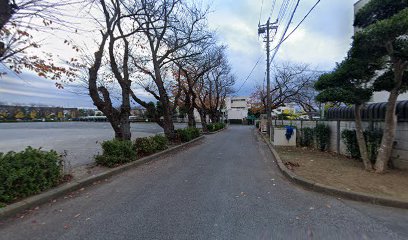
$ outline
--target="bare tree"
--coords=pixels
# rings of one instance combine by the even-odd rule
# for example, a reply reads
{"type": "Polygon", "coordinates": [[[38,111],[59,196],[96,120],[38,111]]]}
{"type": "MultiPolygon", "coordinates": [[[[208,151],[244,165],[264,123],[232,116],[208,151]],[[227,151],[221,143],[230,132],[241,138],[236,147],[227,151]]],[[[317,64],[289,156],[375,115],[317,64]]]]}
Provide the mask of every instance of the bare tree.
{"type": "Polygon", "coordinates": [[[57,28],[74,28],[66,18],[65,8],[70,6],[80,1],[74,1],[62,0],[58,1],[42,0],[0,0],[0,63],[11,70],[19,74],[24,68],[35,72],[40,76],[45,77],[49,77],[53,79],[59,79],[63,76],[70,78],[75,76],[69,68],[55,65],[52,54],[47,53],[40,56],[29,49],[37,49],[41,46],[40,42],[32,36],[31,32],[52,32],[57,28]]]}
{"type": "Polygon", "coordinates": [[[195,101],[195,107],[199,113],[202,125],[203,130],[207,132],[207,115],[212,122],[219,122],[221,117],[221,111],[224,106],[225,108],[225,100],[226,96],[233,93],[233,88],[232,88],[235,83],[235,77],[231,73],[231,68],[226,58],[225,52],[225,48],[221,48],[219,54],[217,65],[204,75],[201,79],[197,85],[196,89],[197,97],[197,101],[195,101]]]}
{"type": "MultiPolygon", "coordinates": [[[[132,49],[132,36],[139,30],[139,26],[131,23],[130,16],[124,13],[123,1],[117,0],[108,1],[104,0],[100,0],[97,6],[102,10],[104,20],[97,23],[104,27],[101,31],[101,39],[98,45],[98,49],[95,53],[91,64],[88,69],[88,81],[89,93],[96,107],[105,114],[115,132],[115,138],[122,140],[130,140],[131,136],[129,119],[130,113],[131,75],[131,71],[129,58],[129,54],[132,49]],[[112,88],[121,90],[119,96],[120,106],[115,109],[115,104],[112,100],[111,93],[106,85],[106,80],[115,86],[112,88]],[[105,57],[105,62],[106,66],[103,66],[105,57]]],[[[133,14],[137,14],[136,10],[133,14]]]]}
{"type": "MultiPolygon", "coordinates": [[[[140,85],[161,103],[163,112],[163,119],[162,126],[167,137],[173,140],[174,136],[173,111],[175,107],[172,97],[172,88],[175,84],[172,76],[171,66],[175,61],[198,54],[194,51],[189,52],[185,50],[194,48],[195,44],[206,40],[212,36],[207,33],[206,17],[208,12],[207,8],[203,11],[200,7],[186,1],[178,0],[143,0],[139,3],[133,4],[138,6],[142,10],[137,14],[133,14],[134,7],[128,7],[128,11],[134,15],[134,20],[141,28],[141,33],[138,40],[145,46],[144,51],[134,52],[132,54],[133,63],[136,69],[149,78],[149,81],[142,80],[140,85]],[[178,54],[181,50],[190,54],[178,54]]],[[[133,99],[142,106],[147,107],[147,103],[138,98],[132,94],[133,99]]]]}
{"type": "MultiPolygon", "coordinates": [[[[276,109],[290,103],[295,103],[299,106],[310,116],[313,112],[317,111],[317,105],[314,99],[315,99],[316,92],[313,87],[314,83],[317,78],[315,74],[308,71],[308,65],[300,64],[285,63],[280,66],[275,66],[274,75],[271,92],[272,104],[271,106],[272,110],[276,109]]],[[[250,97],[253,111],[258,112],[265,113],[267,98],[266,90],[263,86],[259,85],[255,87],[255,90],[250,97]]]]}
{"type": "Polygon", "coordinates": [[[187,111],[188,119],[188,125],[194,127],[196,126],[195,118],[194,113],[194,109],[196,109],[196,105],[199,88],[196,87],[197,84],[205,75],[207,73],[218,66],[225,56],[224,53],[225,46],[208,45],[210,46],[201,46],[198,51],[202,54],[188,58],[182,59],[184,60],[175,61],[175,64],[179,71],[182,77],[178,78],[184,101],[183,106],[187,111]]]}

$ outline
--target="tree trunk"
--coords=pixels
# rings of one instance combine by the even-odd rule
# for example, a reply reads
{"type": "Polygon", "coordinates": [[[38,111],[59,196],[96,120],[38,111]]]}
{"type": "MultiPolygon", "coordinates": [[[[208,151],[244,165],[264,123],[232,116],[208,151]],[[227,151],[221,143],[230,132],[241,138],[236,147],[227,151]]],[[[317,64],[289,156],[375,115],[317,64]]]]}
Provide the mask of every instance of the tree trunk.
{"type": "Polygon", "coordinates": [[[131,134],[130,127],[129,114],[127,113],[123,114],[122,114],[120,121],[119,130],[119,132],[115,132],[115,138],[121,140],[131,140],[131,134]]]}
{"type": "Polygon", "coordinates": [[[205,133],[208,133],[208,129],[207,125],[206,116],[204,112],[203,111],[199,111],[200,118],[202,127],[202,131],[205,133]]]}
{"type": "Polygon", "coordinates": [[[363,105],[359,104],[355,104],[355,109],[354,107],[355,113],[355,123],[356,135],[360,153],[362,159],[364,164],[365,170],[370,171],[374,168],[373,167],[368,155],[368,152],[366,142],[364,136],[364,132],[362,124],[361,111],[363,105]]]}
{"type": "Polygon", "coordinates": [[[383,131],[383,135],[377,157],[376,161],[375,166],[376,173],[384,173],[387,168],[388,163],[391,157],[397,124],[396,107],[398,95],[399,90],[394,88],[390,93],[387,105],[386,113],[385,118],[385,123],[384,121],[385,126],[383,131]]]}
{"type": "Polygon", "coordinates": [[[8,23],[12,16],[15,11],[14,11],[13,7],[17,7],[18,6],[11,5],[10,0],[0,0],[0,29],[4,29],[2,28],[8,23]]]}
{"type": "Polygon", "coordinates": [[[164,107],[163,118],[163,129],[166,136],[169,140],[174,140],[175,138],[175,130],[173,121],[172,116],[172,112],[170,109],[170,108],[169,104],[166,105],[169,107],[164,107]]]}
{"type": "Polygon", "coordinates": [[[188,126],[191,127],[196,127],[196,123],[194,113],[194,108],[191,108],[191,106],[188,110],[187,115],[188,113],[188,126]]]}

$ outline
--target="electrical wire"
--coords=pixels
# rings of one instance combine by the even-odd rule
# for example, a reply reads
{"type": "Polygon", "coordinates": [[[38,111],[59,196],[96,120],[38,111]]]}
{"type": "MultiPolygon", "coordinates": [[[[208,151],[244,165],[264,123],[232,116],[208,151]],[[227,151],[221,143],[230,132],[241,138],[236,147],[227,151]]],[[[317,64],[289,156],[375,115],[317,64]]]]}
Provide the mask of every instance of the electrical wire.
{"type": "Polygon", "coordinates": [[[255,64],[249,74],[244,81],[240,87],[236,92],[237,93],[239,93],[242,88],[246,83],[251,76],[255,69],[259,63],[262,57],[263,56],[260,56],[255,64]]]}
{"type": "Polygon", "coordinates": [[[262,0],[260,13],[259,18],[259,25],[260,23],[260,22],[262,15],[263,6],[264,0],[262,0]]]}
{"type": "Polygon", "coordinates": [[[273,54],[271,59],[270,62],[274,62],[273,61],[280,47],[283,42],[283,38],[284,39],[287,32],[292,21],[297,9],[299,5],[300,0],[297,0],[297,2],[289,20],[284,31],[280,41],[279,41],[278,45],[274,48],[275,50],[274,54],[273,54]]]}
{"type": "Polygon", "coordinates": [[[270,14],[269,18],[270,17],[272,17],[273,16],[274,8],[275,10],[276,0],[273,0],[271,9],[270,14]]]}
{"type": "MultiPolygon", "coordinates": [[[[306,19],[316,7],[320,2],[322,0],[318,0],[308,12],[304,17],[292,31],[284,38],[282,42],[286,41],[299,27],[306,19]]],[[[274,50],[276,47],[273,49],[274,50]]]]}

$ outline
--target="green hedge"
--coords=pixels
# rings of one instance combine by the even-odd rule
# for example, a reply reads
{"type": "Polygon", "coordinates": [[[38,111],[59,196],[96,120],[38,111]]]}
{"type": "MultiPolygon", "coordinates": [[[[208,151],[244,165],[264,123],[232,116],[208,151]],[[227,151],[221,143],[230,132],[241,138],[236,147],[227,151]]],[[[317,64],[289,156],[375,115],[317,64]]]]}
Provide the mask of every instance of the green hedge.
{"type": "Polygon", "coordinates": [[[222,129],[226,126],[225,125],[224,123],[211,123],[207,125],[207,130],[208,128],[209,132],[214,132],[222,129]]]}
{"type": "Polygon", "coordinates": [[[132,141],[122,141],[114,139],[115,140],[104,141],[102,144],[103,154],[95,157],[95,160],[97,164],[108,167],[114,167],[126,163],[136,160],[136,150],[133,145],[132,141]]]}
{"type": "Polygon", "coordinates": [[[330,140],[330,130],[329,126],[322,124],[317,124],[314,130],[316,140],[317,148],[321,150],[322,151],[324,151],[328,149],[330,140]]]}
{"type": "Polygon", "coordinates": [[[166,137],[162,135],[156,135],[151,137],[137,138],[134,142],[130,141],[110,140],[102,143],[103,154],[95,157],[95,160],[97,164],[108,167],[114,167],[130,162],[135,161],[137,158],[147,156],[157,152],[162,151],[168,148],[169,143],[166,137]]]}
{"type": "Polygon", "coordinates": [[[35,149],[31,147],[27,147],[24,151],[16,152],[0,153],[0,202],[7,203],[13,202],[15,200],[33,195],[55,186],[60,183],[63,176],[62,167],[62,161],[56,151],[44,151],[39,149],[35,149]]]}
{"type": "Polygon", "coordinates": [[[176,131],[178,139],[182,142],[187,142],[199,137],[200,136],[200,132],[198,128],[190,127],[182,129],[177,129],[176,131]]]}
{"type": "Polygon", "coordinates": [[[329,126],[328,126],[324,124],[317,124],[315,128],[311,128],[305,127],[300,130],[299,141],[300,146],[305,147],[311,147],[316,148],[322,151],[328,150],[330,141],[330,134],[331,134],[329,126]]]}
{"type": "MultiPolygon", "coordinates": [[[[376,158],[378,153],[378,149],[380,146],[383,133],[384,132],[380,129],[376,129],[372,130],[368,130],[364,131],[364,136],[366,141],[368,154],[370,159],[372,163],[375,163],[376,158]]],[[[355,130],[350,130],[346,129],[342,131],[341,136],[351,157],[356,159],[360,159],[361,157],[359,149],[355,130]]]]}
{"type": "Polygon", "coordinates": [[[158,135],[151,137],[137,138],[134,143],[136,151],[138,156],[145,156],[150,155],[159,151],[162,151],[168,148],[168,141],[166,137],[162,135],[158,135]]]}
{"type": "Polygon", "coordinates": [[[314,130],[315,129],[306,127],[306,128],[301,129],[300,136],[300,145],[303,147],[313,147],[314,145],[314,130]]]}

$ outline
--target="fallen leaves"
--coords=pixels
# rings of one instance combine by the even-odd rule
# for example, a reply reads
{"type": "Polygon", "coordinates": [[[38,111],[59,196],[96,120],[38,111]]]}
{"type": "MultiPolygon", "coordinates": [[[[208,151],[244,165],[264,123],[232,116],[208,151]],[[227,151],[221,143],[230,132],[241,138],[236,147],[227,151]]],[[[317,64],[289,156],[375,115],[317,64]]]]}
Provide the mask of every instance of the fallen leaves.
{"type": "Polygon", "coordinates": [[[293,163],[289,161],[289,162],[284,163],[284,164],[289,170],[293,170],[295,167],[299,167],[301,166],[297,163],[293,163]]]}

